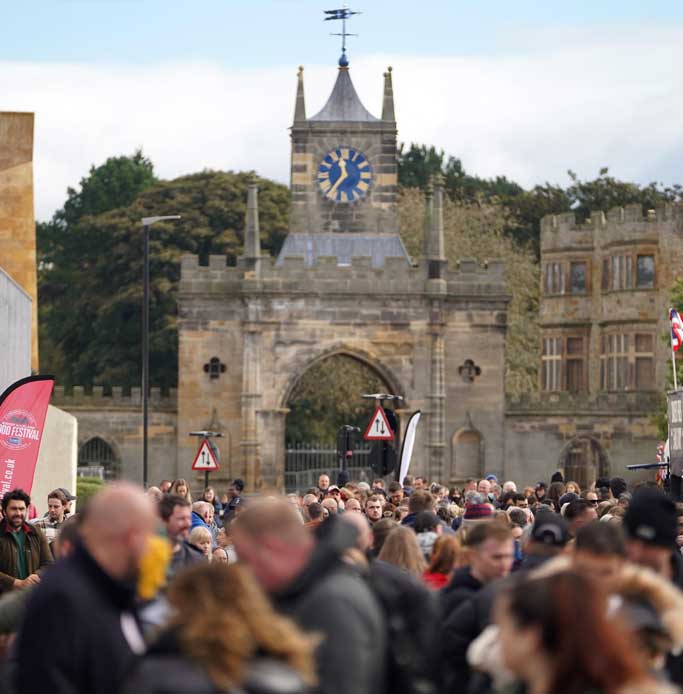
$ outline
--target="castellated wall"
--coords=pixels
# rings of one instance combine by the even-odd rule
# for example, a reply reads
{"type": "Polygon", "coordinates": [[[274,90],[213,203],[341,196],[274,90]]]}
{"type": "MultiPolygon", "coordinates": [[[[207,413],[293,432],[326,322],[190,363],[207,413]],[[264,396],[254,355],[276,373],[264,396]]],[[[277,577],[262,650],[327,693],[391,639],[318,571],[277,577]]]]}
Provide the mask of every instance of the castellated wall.
{"type": "MultiPolygon", "coordinates": [[[[383,269],[371,269],[371,258],[353,258],[350,267],[339,267],[334,258],[321,258],[315,267],[306,267],[302,258],[285,258],[283,266],[275,268],[271,259],[264,258],[258,271],[228,267],[224,256],[211,256],[208,266],[200,266],[195,256],[182,257],[179,299],[179,384],[178,419],[188,428],[203,428],[210,421],[218,421],[226,435],[221,444],[226,476],[243,476],[253,487],[282,486],[285,420],[289,395],[300,376],[316,362],[334,354],[351,354],[377,371],[390,389],[406,397],[400,417],[403,427],[412,411],[420,409],[425,415],[419,431],[414,460],[415,470],[443,480],[457,476],[450,445],[454,436],[465,427],[476,426],[486,441],[479,467],[502,472],[503,444],[504,340],[508,297],[503,278],[503,263],[493,261],[485,268],[465,259],[442,280],[429,280],[425,267],[408,267],[404,260],[388,259],[383,269]],[[226,365],[226,372],[212,381],[203,371],[203,365],[216,356],[226,365]],[[459,369],[468,358],[474,360],[482,372],[471,383],[460,377],[459,369]],[[435,411],[443,406],[443,431],[431,429],[435,411]],[[433,381],[433,366],[441,375],[441,380],[433,381]],[[430,468],[440,458],[440,469],[430,468]]],[[[187,457],[190,444],[178,433],[179,461],[187,457]]]]}
{"type": "MultiPolygon", "coordinates": [[[[52,399],[53,404],[75,416],[78,421],[78,449],[93,438],[99,437],[112,447],[123,478],[142,483],[142,401],[140,388],[133,388],[130,393],[124,393],[121,387],[113,387],[111,395],[105,395],[102,387],[93,387],[89,393],[81,386],[76,386],[66,393],[63,386],[55,386],[52,399]]],[[[157,484],[163,478],[174,476],[176,468],[176,449],[177,427],[176,419],[177,395],[175,389],[163,396],[159,388],[151,388],[149,404],[149,484],[157,484]]]]}
{"type": "Polygon", "coordinates": [[[32,299],[31,369],[38,370],[36,244],[33,189],[33,143],[34,113],[0,112],[0,265],[16,283],[20,285],[32,299]]]}

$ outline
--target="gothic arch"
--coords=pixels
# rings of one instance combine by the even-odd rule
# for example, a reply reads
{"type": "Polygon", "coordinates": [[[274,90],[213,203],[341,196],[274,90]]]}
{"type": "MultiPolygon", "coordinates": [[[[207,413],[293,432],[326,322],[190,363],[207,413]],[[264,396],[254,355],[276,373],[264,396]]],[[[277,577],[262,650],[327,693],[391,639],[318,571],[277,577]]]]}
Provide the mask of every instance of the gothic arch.
{"type": "Polygon", "coordinates": [[[104,436],[96,435],[90,435],[79,443],[78,458],[78,467],[97,466],[102,466],[104,469],[104,475],[105,479],[115,479],[121,476],[121,456],[115,443],[104,436]]]}
{"type": "Polygon", "coordinates": [[[470,478],[481,478],[484,461],[484,438],[480,431],[474,426],[468,412],[463,426],[454,433],[451,439],[451,461],[450,480],[460,482],[470,478]]]}
{"type": "Polygon", "coordinates": [[[579,435],[572,438],[562,449],[559,459],[559,468],[564,471],[565,480],[574,480],[583,488],[588,486],[599,477],[608,476],[610,468],[609,459],[605,450],[601,444],[595,437],[587,435],[579,435]]]}
{"type": "MultiPolygon", "coordinates": [[[[354,359],[362,363],[377,374],[386,384],[393,393],[405,396],[405,392],[399,380],[392,371],[381,362],[379,358],[362,349],[342,343],[338,343],[321,351],[311,358],[291,366],[291,374],[285,385],[283,395],[280,402],[281,408],[286,408],[290,400],[293,391],[300,378],[312,367],[328,358],[336,356],[346,356],[354,359]]],[[[407,408],[405,400],[401,404],[401,408],[407,408]]]]}

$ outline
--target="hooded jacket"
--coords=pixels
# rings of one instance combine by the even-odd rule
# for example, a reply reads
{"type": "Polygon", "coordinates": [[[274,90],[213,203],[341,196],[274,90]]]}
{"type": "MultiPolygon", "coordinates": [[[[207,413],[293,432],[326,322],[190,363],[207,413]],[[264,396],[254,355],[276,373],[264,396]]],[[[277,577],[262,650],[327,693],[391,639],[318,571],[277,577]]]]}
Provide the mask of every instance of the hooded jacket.
{"type": "Polygon", "coordinates": [[[316,653],[317,669],[319,681],[318,690],[321,694],[378,693],[383,691],[386,632],[381,608],[371,589],[358,571],[342,560],[342,552],[354,546],[357,532],[353,525],[331,517],[315,530],[316,543],[307,564],[301,572],[288,586],[271,596],[277,609],[294,620],[302,629],[322,635],[323,640],[316,653]]]}

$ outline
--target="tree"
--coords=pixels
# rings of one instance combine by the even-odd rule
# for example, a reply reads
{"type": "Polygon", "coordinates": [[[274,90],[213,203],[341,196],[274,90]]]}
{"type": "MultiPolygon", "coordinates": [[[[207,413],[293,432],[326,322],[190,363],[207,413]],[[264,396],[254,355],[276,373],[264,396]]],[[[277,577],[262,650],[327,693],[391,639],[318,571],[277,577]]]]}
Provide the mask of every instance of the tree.
{"type": "MultiPolygon", "coordinates": [[[[142,231],[140,220],[145,216],[183,213],[179,222],[157,224],[153,227],[151,243],[150,359],[154,367],[151,371],[151,384],[168,388],[177,382],[177,347],[176,304],[180,256],[185,253],[197,254],[205,262],[210,254],[224,254],[233,265],[242,248],[247,186],[251,173],[205,171],[170,181],[156,182],[136,194],[131,202],[109,210],[80,216],[58,213],[50,224],[39,227],[43,252],[39,282],[41,326],[52,348],[41,354],[41,370],[54,372],[63,385],[92,384],[131,386],[140,384],[140,360],[142,284],[142,231]]],[[[288,227],[289,196],[286,187],[260,179],[260,219],[264,250],[277,253],[288,227]]],[[[81,190],[95,190],[94,182],[83,180],[81,190]]],[[[130,193],[109,200],[130,199],[130,193]]],[[[102,197],[93,195],[86,199],[102,201],[102,197]]],[[[88,201],[87,209],[101,209],[88,201]]]]}

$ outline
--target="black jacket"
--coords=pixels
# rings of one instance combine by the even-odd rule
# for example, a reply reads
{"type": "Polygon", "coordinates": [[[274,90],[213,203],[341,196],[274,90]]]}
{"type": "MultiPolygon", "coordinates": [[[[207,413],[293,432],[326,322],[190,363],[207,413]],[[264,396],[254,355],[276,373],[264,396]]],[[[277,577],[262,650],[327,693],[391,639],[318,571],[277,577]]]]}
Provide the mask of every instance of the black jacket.
{"type": "Polygon", "coordinates": [[[383,691],[385,640],[385,626],[381,608],[366,581],[356,570],[341,559],[342,552],[354,545],[357,531],[352,525],[331,517],[316,528],[316,546],[306,567],[285,589],[271,596],[278,610],[293,619],[305,630],[322,634],[323,640],[316,653],[319,682],[318,691],[322,694],[377,694],[383,691]]]}
{"type": "Polygon", "coordinates": [[[84,547],[78,546],[72,556],[57,563],[34,590],[28,602],[25,619],[18,638],[15,686],[18,692],[48,692],[56,694],[118,694],[122,679],[134,661],[133,651],[123,631],[122,618],[127,622],[130,638],[141,638],[136,626],[134,609],[135,587],[114,580],[100,568],[84,547]]]}
{"type": "Polygon", "coordinates": [[[448,585],[442,589],[440,596],[442,612],[445,622],[449,617],[463,601],[471,596],[482,588],[483,584],[471,574],[470,567],[468,566],[456,570],[453,575],[448,585]]]}
{"type": "MultiPolygon", "coordinates": [[[[166,631],[150,648],[147,654],[139,659],[121,689],[121,694],[230,694],[223,690],[219,690],[210,680],[203,669],[181,653],[174,631],[166,631]]],[[[293,694],[305,694],[311,690],[303,682],[297,673],[282,662],[264,656],[255,658],[247,665],[244,681],[234,690],[234,694],[293,694]]]]}

